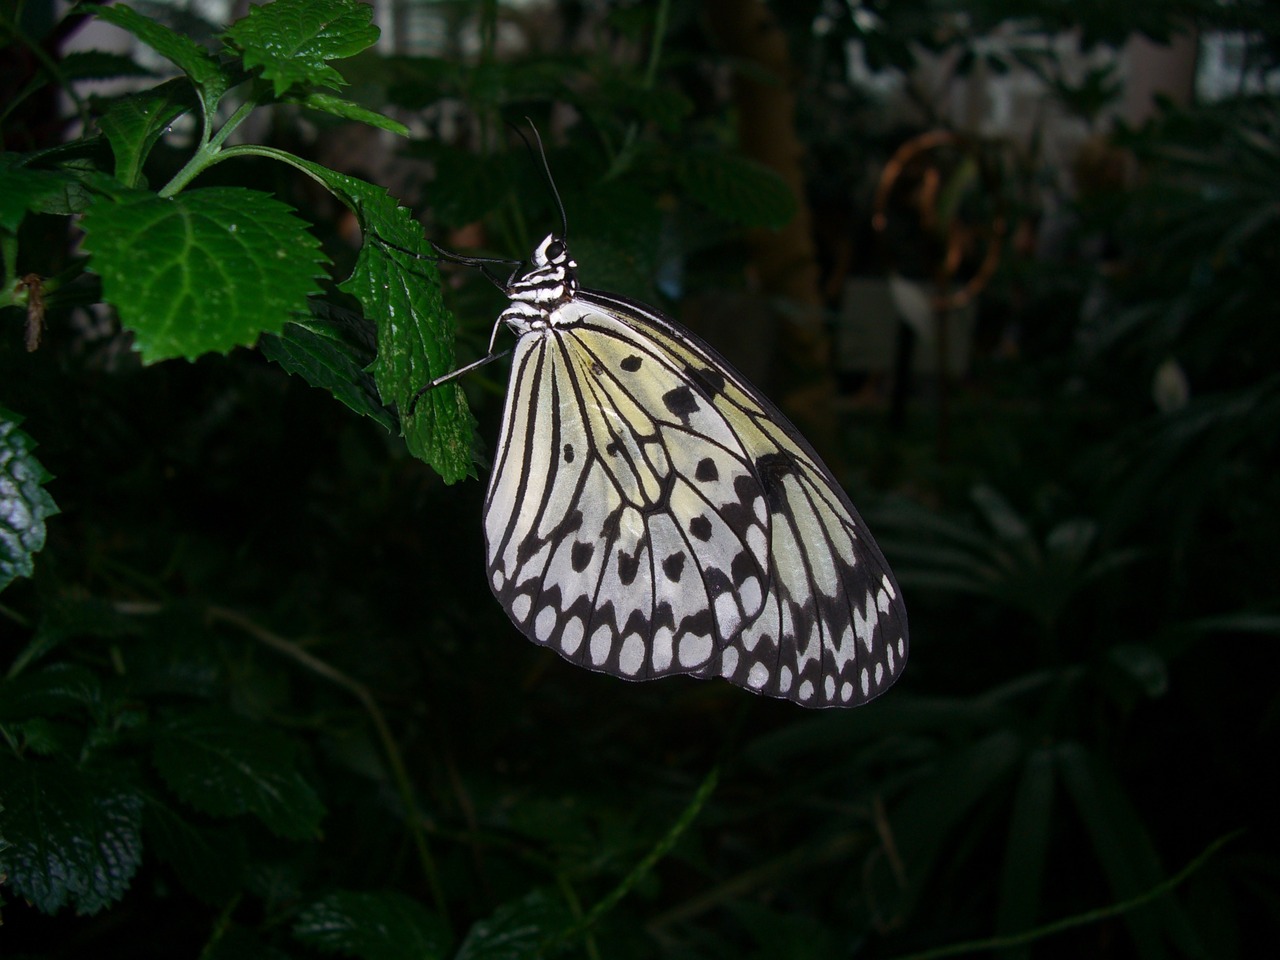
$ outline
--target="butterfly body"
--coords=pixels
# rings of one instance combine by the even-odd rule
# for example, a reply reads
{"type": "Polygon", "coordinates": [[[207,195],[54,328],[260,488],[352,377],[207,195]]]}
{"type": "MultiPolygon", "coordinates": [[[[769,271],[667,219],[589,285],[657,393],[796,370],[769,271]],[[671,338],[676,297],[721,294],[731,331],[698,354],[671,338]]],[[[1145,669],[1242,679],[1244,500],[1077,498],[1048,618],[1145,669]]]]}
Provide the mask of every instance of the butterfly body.
{"type": "Polygon", "coordinates": [[[901,672],[907,656],[907,624],[899,590],[880,552],[837,481],[787,419],[709,346],[658,312],[631,300],[580,288],[566,243],[550,235],[536,248],[529,271],[505,284],[511,302],[498,319],[518,335],[499,445],[484,508],[490,587],[522,633],[581,666],[637,681],[681,672],[701,677],[720,676],[755,692],[813,706],[854,706],[881,694],[901,672]]]}

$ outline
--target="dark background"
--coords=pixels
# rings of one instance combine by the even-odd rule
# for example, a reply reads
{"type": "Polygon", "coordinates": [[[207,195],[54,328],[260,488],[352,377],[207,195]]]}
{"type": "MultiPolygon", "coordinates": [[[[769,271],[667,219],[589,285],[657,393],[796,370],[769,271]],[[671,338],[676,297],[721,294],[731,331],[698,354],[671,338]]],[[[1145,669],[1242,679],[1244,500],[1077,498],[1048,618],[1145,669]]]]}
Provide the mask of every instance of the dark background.
{"type": "MultiPolygon", "coordinates": [[[[861,710],[812,713],[722,684],[681,679],[636,685],[578,670],[522,639],[483,583],[482,496],[504,388],[500,362],[465,384],[478,421],[477,479],[447,487],[392,436],[251,350],[142,367],[102,307],[51,313],[40,349],[28,355],[13,311],[0,329],[0,401],[24,417],[59,508],[34,574],[0,597],[0,650],[8,664],[37,636],[61,639],[44,662],[84,669],[99,683],[93,702],[50,712],[88,786],[123,780],[146,795],[141,863],[112,905],[82,917],[69,905],[50,917],[3,886],[5,956],[310,956],[320,947],[293,932],[308,908],[336,891],[398,891],[450,925],[455,948],[481,920],[535,931],[483,956],[893,957],[1114,909],[999,952],[1002,957],[1256,957],[1277,935],[1276,809],[1280,359],[1280,112],[1274,95],[1280,22],[1265,4],[974,2],[754,3],[387,5],[397,27],[384,52],[342,65],[354,98],[412,121],[411,142],[277,110],[252,135],[388,186],[443,244],[519,256],[558,222],[536,164],[503,124],[531,117],[546,136],[586,284],[642,297],[701,331],[783,404],[844,479],[901,581],[911,619],[912,661],[891,693],[861,710]],[[326,812],[305,837],[166,799],[147,730],[215,710],[270,730],[326,812]],[[845,284],[897,272],[932,292],[948,240],[963,253],[949,290],[973,278],[989,244],[1000,248],[999,266],[975,297],[971,327],[950,320],[968,355],[942,381],[899,326],[879,360],[840,360],[845,284]],[[687,174],[690,155],[731,145],[802,184],[797,221],[771,232],[687,174]],[[962,136],[905,164],[881,235],[871,229],[875,187],[895,150],[933,129],[962,136]],[[1204,85],[1215,38],[1237,38],[1233,90],[1204,85]],[[545,943],[614,892],[626,893],[585,934],[545,943]],[[1010,118],[994,114],[1001,82],[1017,89],[1010,118]],[[156,808],[172,809],[185,842],[164,834],[156,808]],[[1230,835],[1188,878],[1178,871],[1230,835]],[[715,793],[690,807],[714,771],[715,793]]],[[[342,274],[355,255],[339,207],[283,166],[250,161],[221,165],[207,180],[267,188],[310,218],[342,274]]],[[[463,361],[479,355],[502,298],[480,279],[448,275],[463,361]]],[[[6,146],[26,151],[66,136],[55,99],[5,120],[6,146]]],[[[65,220],[24,226],[58,257],[71,248],[65,220]]],[[[27,732],[7,725],[6,742],[25,765],[55,762],[19,748],[27,732]]]]}

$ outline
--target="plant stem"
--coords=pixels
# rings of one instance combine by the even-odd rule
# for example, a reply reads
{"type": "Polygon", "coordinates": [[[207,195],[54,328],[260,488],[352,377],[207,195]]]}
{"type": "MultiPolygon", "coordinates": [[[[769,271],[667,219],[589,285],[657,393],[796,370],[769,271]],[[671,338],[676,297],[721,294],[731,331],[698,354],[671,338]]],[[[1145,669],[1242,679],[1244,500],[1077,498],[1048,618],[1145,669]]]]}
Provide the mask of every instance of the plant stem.
{"type": "Polygon", "coordinates": [[[1071,916],[1016,934],[950,944],[897,958],[897,960],[930,960],[969,953],[1004,950],[1026,944],[1067,930],[1131,911],[1169,893],[1202,867],[1220,848],[1243,833],[1239,830],[1217,838],[1180,871],[1143,893],[1124,901],[1071,916]]]}
{"type": "Polygon", "coordinates": [[[571,927],[545,942],[537,955],[545,956],[558,947],[586,934],[638,884],[674,846],[679,839],[692,824],[714,791],[718,783],[720,769],[718,765],[711,768],[692,799],[675,823],[650,851],[611,892],[601,900],[580,920],[571,927]]]}
{"type": "Polygon", "coordinates": [[[369,716],[379,737],[405,810],[405,818],[437,910],[446,926],[450,926],[445,898],[434,859],[430,852],[420,821],[415,793],[401,754],[384,716],[375,699],[366,686],[330,664],[316,657],[296,644],[262,627],[234,610],[214,606],[207,609],[207,616],[212,621],[222,621],[237,627],[267,646],[287,656],[314,673],[345,689],[359,701],[369,716]]]}
{"type": "MultiPolygon", "coordinates": [[[[64,75],[58,62],[39,44],[28,37],[18,24],[21,10],[14,10],[11,18],[0,19],[0,35],[8,34],[11,39],[25,46],[74,104],[82,125],[87,127],[90,119],[87,105],[64,75]]],[[[0,122],[4,121],[25,96],[6,105],[0,115],[0,122]]],[[[34,92],[33,88],[29,87],[23,93],[27,94],[34,92]]]]}
{"type": "Polygon", "coordinates": [[[641,86],[646,90],[651,90],[655,84],[657,69],[660,61],[669,19],[670,7],[670,0],[660,0],[656,13],[650,50],[650,54],[641,86]]]}
{"type": "Polygon", "coordinates": [[[212,955],[218,943],[222,940],[230,926],[232,914],[240,902],[242,896],[237,893],[224,907],[215,921],[209,938],[201,952],[199,960],[204,960],[212,955]]]}
{"type": "MultiPolygon", "coordinates": [[[[660,0],[655,14],[653,32],[648,60],[641,84],[641,89],[650,90],[654,87],[665,39],[670,13],[670,0],[660,0]]],[[[638,121],[633,120],[627,128],[622,145],[616,153],[608,171],[602,179],[606,181],[621,174],[629,166],[631,150],[638,132],[638,121]]]]}
{"type": "Polygon", "coordinates": [[[204,170],[232,154],[232,147],[224,150],[222,145],[230,135],[257,106],[257,99],[248,97],[216,133],[200,146],[173,178],[157,192],[160,197],[170,197],[179,192],[204,170]]]}

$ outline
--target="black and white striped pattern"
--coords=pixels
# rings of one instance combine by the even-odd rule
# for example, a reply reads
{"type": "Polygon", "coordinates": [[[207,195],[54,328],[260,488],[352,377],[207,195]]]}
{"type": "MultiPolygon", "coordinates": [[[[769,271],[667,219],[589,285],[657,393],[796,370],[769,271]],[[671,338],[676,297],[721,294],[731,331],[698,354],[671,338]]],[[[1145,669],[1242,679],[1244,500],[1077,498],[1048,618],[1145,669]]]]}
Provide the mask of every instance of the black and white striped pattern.
{"type": "Polygon", "coordinates": [[[789,421],[706,344],[656,311],[623,298],[579,289],[565,242],[549,235],[534,252],[531,269],[506,287],[512,302],[499,319],[518,334],[498,451],[485,504],[489,584],[515,624],[530,638],[582,666],[635,681],[678,673],[722,677],[747,689],[813,707],[860,705],[885,691],[903,670],[908,652],[907,618],[899,589],[883,557],[843,490],[789,421]]]}

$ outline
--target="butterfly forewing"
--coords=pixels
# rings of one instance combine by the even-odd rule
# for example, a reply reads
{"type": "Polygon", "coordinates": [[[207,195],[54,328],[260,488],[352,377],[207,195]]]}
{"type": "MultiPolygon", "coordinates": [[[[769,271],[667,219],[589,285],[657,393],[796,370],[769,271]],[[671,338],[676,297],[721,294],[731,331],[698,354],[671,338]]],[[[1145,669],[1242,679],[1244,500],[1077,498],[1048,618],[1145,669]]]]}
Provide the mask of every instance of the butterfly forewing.
{"type": "Polygon", "coordinates": [[[485,518],[490,584],[513,620],[527,636],[583,666],[635,680],[676,673],[723,677],[754,691],[811,706],[856,705],[882,693],[902,670],[907,654],[906,617],[893,576],[846,495],[786,418],[703,342],[647,307],[602,293],[580,291],[551,310],[546,326],[523,330],[518,341],[485,518]]]}

